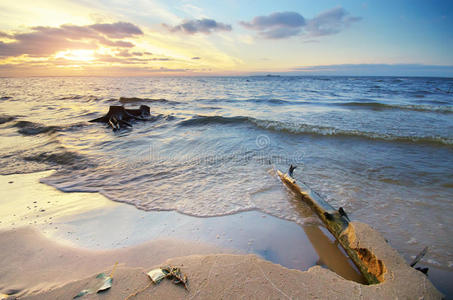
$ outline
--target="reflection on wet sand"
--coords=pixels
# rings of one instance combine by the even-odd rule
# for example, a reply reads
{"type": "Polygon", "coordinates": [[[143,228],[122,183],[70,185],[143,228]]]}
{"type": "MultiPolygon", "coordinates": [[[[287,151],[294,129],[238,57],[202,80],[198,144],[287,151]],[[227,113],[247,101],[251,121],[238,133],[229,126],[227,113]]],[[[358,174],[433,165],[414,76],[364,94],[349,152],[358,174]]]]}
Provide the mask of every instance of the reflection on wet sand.
{"type": "MultiPolygon", "coordinates": [[[[305,224],[301,226],[319,258],[317,262],[318,265],[324,266],[346,279],[355,281],[361,283],[366,284],[366,280],[359,271],[338,242],[334,237],[323,225],[313,224],[311,225],[305,224]]],[[[314,218],[315,220],[320,222],[319,220],[312,210],[299,198],[294,195],[291,191],[287,190],[288,199],[296,212],[304,219],[314,218]]]]}
{"type": "Polygon", "coordinates": [[[365,284],[367,282],[353,264],[339,244],[331,234],[327,230],[323,230],[318,226],[312,225],[314,226],[303,226],[303,228],[312,245],[319,256],[318,265],[326,266],[328,268],[346,279],[353,280],[357,282],[365,284]]]}

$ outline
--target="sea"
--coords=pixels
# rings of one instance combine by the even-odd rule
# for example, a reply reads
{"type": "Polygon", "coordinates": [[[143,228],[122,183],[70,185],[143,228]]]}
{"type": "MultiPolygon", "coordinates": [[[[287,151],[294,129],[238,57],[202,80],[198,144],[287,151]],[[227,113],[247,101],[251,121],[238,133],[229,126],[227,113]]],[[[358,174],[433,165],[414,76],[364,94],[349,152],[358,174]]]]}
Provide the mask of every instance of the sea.
{"type": "Polygon", "coordinates": [[[57,171],[41,181],[65,192],[99,192],[112,200],[127,203],[145,211],[174,211],[196,217],[214,217],[249,211],[257,211],[302,225],[316,221],[301,214],[298,205],[275,175],[277,168],[285,172],[291,164],[297,167],[293,175],[297,181],[303,182],[337,208],[342,206],[352,220],[364,222],[381,232],[391,245],[409,261],[426,246],[430,248],[423,264],[452,272],[453,268],[453,78],[294,76],[244,76],[236,77],[54,77],[0,78],[0,174],[29,173],[52,169],[57,171]],[[88,122],[107,113],[110,105],[123,105],[127,108],[149,105],[151,112],[150,120],[133,122],[132,127],[114,131],[106,124],[88,122]]]}

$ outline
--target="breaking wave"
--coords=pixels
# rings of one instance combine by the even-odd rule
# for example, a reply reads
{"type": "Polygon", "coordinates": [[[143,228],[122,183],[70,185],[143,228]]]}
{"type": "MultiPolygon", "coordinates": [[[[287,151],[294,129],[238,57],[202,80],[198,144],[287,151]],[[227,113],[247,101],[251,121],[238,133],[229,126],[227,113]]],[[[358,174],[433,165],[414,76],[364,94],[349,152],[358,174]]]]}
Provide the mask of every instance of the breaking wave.
{"type": "Polygon", "coordinates": [[[23,135],[36,135],[45,133],[49,133],[50,134],[62,129],[62,127],[58,126],[46,126],[41,124],[28,121],[19,121],[12,125],[12,127],[18,128],[18,132],[23,135]]]}
{"type": "Polygon", "coordinates": [[[232,124],[249,123],[254,118],[240,116],[234,117],[212,116],[195,116],[195,117],[188,119],[185,120],[180,122],[180,126],[195,126],[211,124],[232,124]]]}
{"type": "Polygon", "coordinates": [[[163,103],[174,104],[178,104],[181,102],[173,101],[161,98],[157,99],[150,98],[126,97],[120,97],[118,101],[123,104],[132,103],[163,103]]]}
{"type": "Polygon", "coordinates": [[[58,99],[63,100],[85,100],[89,102],[93,102],[98,101],[103,99],[93,95],[71,95],[69,96],[65,96],[58,99]]]}
{"type": "Polygon", "coordinates": [[[347,102],[341,103],[336,105],[351,108],[356,108],[378,110],[405,110],[426,112],[447,113],[453,113],[453,106],[428,105],[397,105],[387,104],[375,102],[347,102]]]}
{"type": "Polygon", "coordinates": [[[238,116],[234,117],[212,116],[195,116],[195,117],[182,121],[178,124],[181,126],[196,126],[212,124],[246,124],[255,126],[262,129],[277,132],[284,132],[292,134],[306,134],[320,136],[347,137],[365,138],[371,140],[377,140],[397,142],[403,142],[422,143],[446,145],[453,145],[453,139],[439,136],[408,136],[370,132],[357,130],[346,130],[333,127],[314,125],[302,123],[280,122],[282,121],[256,119],[252,117],[238,116]]]}
{"type": "Polygon", "coordinates": [[[4,115],[0,115],[0,124],[2,124],[10,122],[16,119],[16,117],[12,116],[4,115]]]}
{"type": "Polygon", "coordinates": [[[350,109],[360,109],[364,110],[368,109],[377,111],[382,110],[402,110],[424,112],[444,113],[447,114],[453,113],[453,106],[448,105],[450,103],[443,101],[428,101],[437,104],[447,104],[447,105],[404,105],[390,104],[375,102],[371,99],[366,102],[355,101],[349,102],[334,102],[316,101],[286,100],[274,98],[266,99],[256,99],[255,98],[242,100],[236,99],[198,99],[197,102],[214,103],[231,103],[236,104],[247,103],[273,106],[284,105],[319,106],[331,106],[344,107],[350,109]]]}
{"type": "Polygon", "coordinates": [[[22,158],[26,161],[41,163],[53,166],[57,165],[70,166],[73,168],[78,169],[82,168],[83,169],[91,165],[87,165],[85,157],[71,151],[63,150],[58,152],[50,153],[46,152],[38,153],[31,155],[25,156],[22,158]]]}

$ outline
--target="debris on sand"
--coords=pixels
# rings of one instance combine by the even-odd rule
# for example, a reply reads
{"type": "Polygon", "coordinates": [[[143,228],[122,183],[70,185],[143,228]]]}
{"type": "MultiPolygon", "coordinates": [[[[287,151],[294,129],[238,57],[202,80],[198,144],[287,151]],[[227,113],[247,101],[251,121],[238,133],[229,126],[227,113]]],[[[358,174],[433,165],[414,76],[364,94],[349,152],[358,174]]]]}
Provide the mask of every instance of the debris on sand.
{"type": "Polygon", "coordinates": [[[136,296],[140,293],[143,292],[153,284],[158,284],[165,278],[172,280],[175,285],[182,284],[187,291],[188,289],[188,280],[186,275],[181,272],[180,268],[172,266],[163,267],[151,270],[147,274],[151,280],[149,284],[142,289],[135,292],[129,295],[125,300],[129,300],[131,298],[136,296]]]}
{"type": "Polygon", "coordinates": [[[113,281],[113,274],[118,263],[116,263],[110,275],[106,275],[105,273],[101,273],[97,275],[91,284],[91,286],[87,289],[85,289],[78,293],[73,299],[75,299],[86,295],[91,294],[102,292],[107,290],[111,288],[113,281]]]}

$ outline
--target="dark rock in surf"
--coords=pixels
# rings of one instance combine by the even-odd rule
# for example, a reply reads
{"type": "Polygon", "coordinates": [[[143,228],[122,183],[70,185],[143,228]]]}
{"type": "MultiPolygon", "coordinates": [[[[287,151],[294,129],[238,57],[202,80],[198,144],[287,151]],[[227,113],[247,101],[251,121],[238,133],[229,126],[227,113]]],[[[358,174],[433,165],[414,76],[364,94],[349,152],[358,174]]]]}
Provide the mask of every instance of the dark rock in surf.
{"type": "Polygon", "coordinates": [[[110,106],[108,112],[105,116],[89,121],[90,122],[100,122],[108,124],[115,131],[125,127],[132,127],[132,125],[128,122],[136,120],[148,120],[150,116],[150,107],[146,105],[142,105],[137,109],[127,109],[122,106],[110,106]]]}

